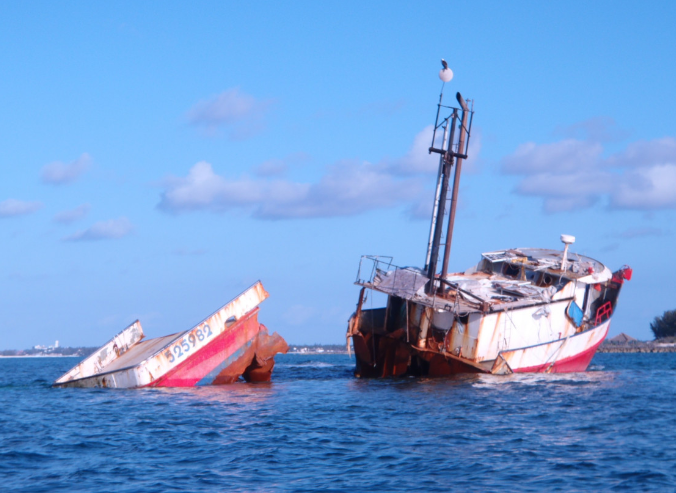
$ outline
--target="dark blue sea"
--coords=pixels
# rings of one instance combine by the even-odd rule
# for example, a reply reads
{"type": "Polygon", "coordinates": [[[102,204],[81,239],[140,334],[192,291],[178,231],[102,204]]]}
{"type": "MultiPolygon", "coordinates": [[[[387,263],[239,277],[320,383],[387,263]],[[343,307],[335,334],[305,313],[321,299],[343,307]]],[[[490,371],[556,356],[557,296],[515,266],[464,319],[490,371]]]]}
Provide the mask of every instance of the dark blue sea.
{"type": "Polygon", "coordinates": [[[352,362],[343,355],[281,355],[270,384],[237,383],[220,387],[184,389],[103,390],[50,388],[51,382],[77,362],[77,358],[50,358],[0,359],[0,490],[23,492],[85,491],[89,492],[316,491],[676,491],[676,354],[598,354],[587,373],[560,375],[471,376],[443,379],[356,380],[352,375],[352,362]]]}

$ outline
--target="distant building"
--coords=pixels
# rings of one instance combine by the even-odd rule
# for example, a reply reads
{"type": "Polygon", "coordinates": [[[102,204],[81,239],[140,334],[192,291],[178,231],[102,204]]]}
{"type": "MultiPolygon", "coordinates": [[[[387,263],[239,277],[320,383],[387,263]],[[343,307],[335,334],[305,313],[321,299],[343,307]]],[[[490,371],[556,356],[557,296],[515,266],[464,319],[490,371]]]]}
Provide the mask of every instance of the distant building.
{"type": "Polygon", "coordinates": [[[628,343],[633,341],[637,341],[638,340],[624,333],[620,333],[620,334],[610,339],[609,338],[609,342],[616,343],[628,343]]]}

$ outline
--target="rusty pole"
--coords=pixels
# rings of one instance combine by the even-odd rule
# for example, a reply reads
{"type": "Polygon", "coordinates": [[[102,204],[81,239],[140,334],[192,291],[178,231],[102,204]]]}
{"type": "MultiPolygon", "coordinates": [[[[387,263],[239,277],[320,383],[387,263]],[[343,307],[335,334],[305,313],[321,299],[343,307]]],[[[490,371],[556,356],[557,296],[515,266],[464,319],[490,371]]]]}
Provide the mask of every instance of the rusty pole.
{"type": "MultiPolygon", "coordinates": [[[[448,266],[452,241],[454,222],[456,211],[458,194],[463,158],[458,156],[456,159],[456,164],[451,202],[445,247],[442,267],[441,278],[445,277],[448,271],[448,266]]],[[[458,91],[456,97],[463,110],[458,147],[458,155],[464,154],[465,143],[467,136],[467,122],[469,111],[466,103],[458,91]]]]}
{"type": "Polygon", "coordinates": [[[428,277],[430,280],[427,286],[427,293],[432,294],[435,288],[434,281],[436,273],[439,254],[439,250],[443,225],[446,199],[449,183],[449,177],[453,159],[451,154],[454,138],[455,129],[457,125],[458,114],[455,108],[452,116],[450,137],[448,141],[448,150],[444,156],[444,161],[441,191],[439,199],[439,206],[437,214],[433,240],[429,264],[428,277]]]}

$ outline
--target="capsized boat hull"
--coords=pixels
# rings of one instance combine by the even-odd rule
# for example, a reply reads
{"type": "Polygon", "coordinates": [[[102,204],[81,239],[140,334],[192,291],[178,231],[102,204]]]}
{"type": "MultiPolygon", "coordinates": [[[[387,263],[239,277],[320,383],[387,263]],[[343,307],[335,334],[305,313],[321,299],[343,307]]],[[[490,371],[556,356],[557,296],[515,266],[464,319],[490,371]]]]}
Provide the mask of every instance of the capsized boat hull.
{"type": "Polygon", "coordinates": [[[87,358],[66,373],[53,384],[57,387],[98,387],[121,388],[156,387],[185,387],[226,384],[235,381],[241,376],[250,381],[269,381],[274,365],[274,355],[288,351],[288,346],[282,337],[275,333],[269,335],[266,327],[258,322],[258,305],[269,296],[261,284],[258,282],[188,331],[158,338],[142,340],[144,336],[140,322],[136,321],[87,358]]]}

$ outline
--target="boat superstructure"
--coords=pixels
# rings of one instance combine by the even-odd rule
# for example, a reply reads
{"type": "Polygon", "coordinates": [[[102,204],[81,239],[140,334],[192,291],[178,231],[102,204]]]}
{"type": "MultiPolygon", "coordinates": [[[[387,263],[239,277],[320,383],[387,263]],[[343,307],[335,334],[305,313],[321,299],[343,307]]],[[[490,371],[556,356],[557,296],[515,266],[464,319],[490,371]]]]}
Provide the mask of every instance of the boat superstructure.
{"type": "Polygon", "coordinates": [[[348,322],[347,337],[352,340],[357,362],[355,374],[361,377],[377,377],[411,375],[438,376],[467,372],[506,374],[514,372],[569,372],[586,370],[596,350],[606,336],[623,282],[631,278],[632,271],[627,265],[614,272],[597,260],[568,252],[576,238],[562,234],[563,250],[516,248],[484,253],[479,263],[465,272],[449,273],[448,268],[462,164],[468,153],[473,110],[457,92],[458,108],[443,106],[441,91],[431,151],[441,155],[425,268],[396,267],[389,257],[365,256],[361,259],[356,284],[362,286],[356,310],[348,322]],[[387,304],[384,308],[366,309],[364,302],[369,290],[387,294],[387,304]],[[439,119],[442,109],[449,109],[449,116],[439,119]],[[442,147],[434,146],[443,132],[442,147]],[[441,242],[445,229],[445,244],[441,242]]]}

